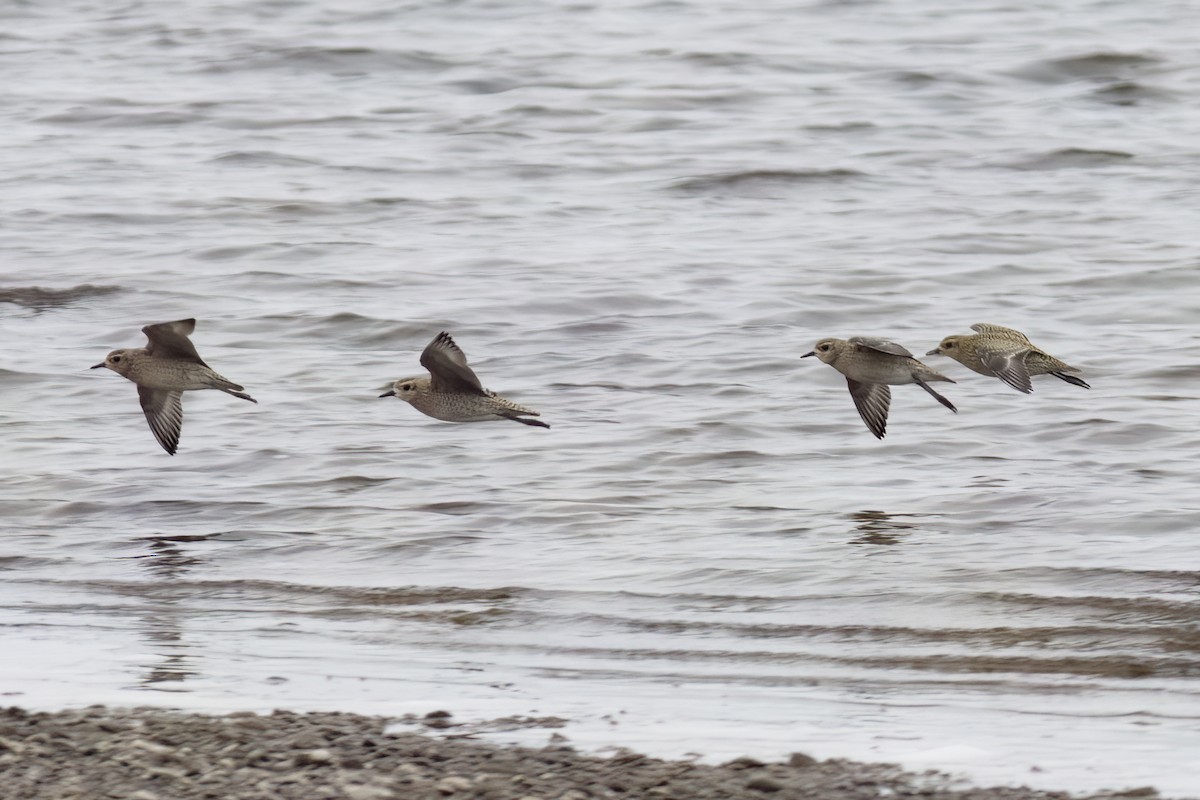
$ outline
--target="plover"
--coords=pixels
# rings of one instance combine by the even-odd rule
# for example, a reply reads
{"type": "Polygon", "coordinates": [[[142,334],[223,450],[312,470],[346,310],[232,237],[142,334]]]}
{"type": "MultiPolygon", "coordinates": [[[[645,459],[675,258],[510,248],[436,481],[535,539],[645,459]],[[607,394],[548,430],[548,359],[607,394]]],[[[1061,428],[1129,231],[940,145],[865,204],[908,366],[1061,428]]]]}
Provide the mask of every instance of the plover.
{"type": "Polygon", "coordinates": [[[998,378],[1022,393],[1032,393],[1031,376],[1049,374],[1069,383],[1089,389],[1090,385],[1077,376],[1082,370],[1071,366],[1035,347],[1023,333],[1010,328],[988,324],[974,324],[970,328],[978,333],[974,335],[948,336],[940,344],[925,355],[944,355],[950,357],[977,373],[998,378]]]}
{"type": "Polygon", "coordinates": [[[176,453],[183,420],[181,399],[183,391],[215,389],[255,403],[255,399],[241,391],[243,387],[219,375],[200,358],[188,335],[195,331],[195,318],[149,325],[142,328],[149,341],[146,348],[113,350],[104,361],[91,369],[106,367],[137,384],[140,403],[150,427],[158,442],[171,456],[176,453]]]}
{"type": "Polygon", "coordinates": [[[872,434],[881,440],[885,435],[891,396],[889,385],[917,384],[950,410],[957,413],[955,406],[928,385],[929,381],[955,382],[919,361],[903,346],[882,338],[854,336],[847,340],[828,338],[818,341],[813,350],[801,357],[817,356],[822,362],[833,367],[846,377],[849,391],[860,416],[872,434]]]}
{"type": "Polygon", "coordinates": [[[430,417],[449,422],[474,422],[501,419],[507,419],[527,425],[549,428],[547,423],[526,417],[539,416],[538,412],[510,401],[482,387],[478,378],[468,365],[465,355],[447,332],[440,332],[426,347],[420,357],[420,363],[429,371],[429,375],[398,379],[381,397],[395,396],[430,417]]]}

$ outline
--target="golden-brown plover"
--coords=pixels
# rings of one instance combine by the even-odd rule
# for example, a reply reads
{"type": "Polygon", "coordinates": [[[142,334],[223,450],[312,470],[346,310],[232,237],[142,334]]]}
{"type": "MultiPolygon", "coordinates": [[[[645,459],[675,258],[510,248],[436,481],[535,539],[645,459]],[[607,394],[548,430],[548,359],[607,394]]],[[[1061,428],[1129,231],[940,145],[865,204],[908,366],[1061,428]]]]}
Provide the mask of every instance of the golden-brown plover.
{"type": "Polygon", "coordinates": [[[1049,374],[1069,383],[1085,388],[1092,388],[1077,375],[1083,371],[1071,366],[1034,346],[1025,335],[1013,329],[989,324],[974,324],[971,329],[978,332],[974,335],[948,336],[935,348],[925,355],[944,355],[952,358],[977,373],[998,378],[1019,391],[1026,393],[1032,392],[1031,376],[1049,374]]]}

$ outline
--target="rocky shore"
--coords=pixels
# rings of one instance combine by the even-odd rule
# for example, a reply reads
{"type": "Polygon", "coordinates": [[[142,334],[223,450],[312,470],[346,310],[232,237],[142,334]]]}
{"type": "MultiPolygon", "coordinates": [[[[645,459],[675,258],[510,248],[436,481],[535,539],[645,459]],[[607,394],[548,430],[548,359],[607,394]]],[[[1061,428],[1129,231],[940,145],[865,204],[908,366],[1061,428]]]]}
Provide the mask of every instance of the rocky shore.
{"type": "MultiPolygon", "coordinates": [[[[384,732],[390,720],[344,713],[277,713],[207,716],[150,709],[92,708],[37,714],[14,707],[0,712],[0,798],[16,800],[290,800],[590,800],[602,798],[645,798],[653,800],[860,800],[909,797],[932,800],[1063,800],[1070,795],[1019,788],[963,788],[943,775],[906,773],[893,766],[834,760],[818,762],[798,752],[786,763],[765,763],[746,757],[719,766],[655,759],[627,751],[608,758],[581,754],[562,743],[539,749],[499,746],[470,739],[384,732]]],[[[1152,788],[1087,795],[1091,798],[1154,798],[1152,788]]],[[[446,727],[435,713],[426,720],[426,729],[446,727]]]]}

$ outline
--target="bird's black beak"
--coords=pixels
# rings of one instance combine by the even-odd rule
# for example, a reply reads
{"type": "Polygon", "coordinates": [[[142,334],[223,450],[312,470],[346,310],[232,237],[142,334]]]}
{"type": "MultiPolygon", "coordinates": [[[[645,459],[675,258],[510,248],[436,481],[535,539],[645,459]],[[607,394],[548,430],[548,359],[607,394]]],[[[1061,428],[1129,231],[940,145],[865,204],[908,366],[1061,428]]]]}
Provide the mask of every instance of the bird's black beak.
{"type": "Polygon", "coordinates": [[[104,364],[103,362],[98,364],[91,367],[90,368],[90,369],[94,369],[104,367],[105,363],[104,364]]]}
{"type": "Polygon", "coordinates": [[[810,351],[807,353],[802,355],[801,358],[804,358],[816,355],[815,351],[810,351]]]}
{"type": "Polygon", "coordinates": [[[392,396],[396,396],[394,390],[389,390],[383,394],[379,395],[380,398],[392,396]]]}
{"type": "Polygon", "coordinates": [[[942,354],[941,353],[940,347],[932,349],[925,354],[927,356],[938,355],[942,354]]]}

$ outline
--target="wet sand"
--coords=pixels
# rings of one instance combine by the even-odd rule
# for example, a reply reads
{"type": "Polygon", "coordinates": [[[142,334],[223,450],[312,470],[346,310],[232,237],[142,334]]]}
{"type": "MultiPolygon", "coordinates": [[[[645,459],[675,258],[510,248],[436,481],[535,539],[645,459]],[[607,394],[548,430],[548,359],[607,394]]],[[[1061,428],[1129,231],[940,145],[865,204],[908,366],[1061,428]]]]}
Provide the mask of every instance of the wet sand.
{"type": "MultiPolygon", "coordinates": [[[[207,716],[145,708],[119,709],[94,706],[83,709],[37,714],[13,707],[0,712],[0,798],[11,799],[230,800],[411,800],[471,798],[482,800],[590,800],[594,798],[645,798],[687,800],[799,799],[848,800],[888,797],[915,797],[943,800],[1064,800],[1072,795],[1021,788],[970,788],[937,773],[912,774],[890,765],[833,760],[819,762],[797,753],[786,763],[765,763],[746,757],[717,766],[681,761],[665,761],[625,751],[607,758],[578,753],[564,742],[539,749],[501,746],[479,741],[383,731],[394,720],[343,713],[298,713],[279,711],[261,716],[247,713],[207,716]]],[[[1158,794],[1149,787],[1074,797],[1105,798],[1154,798],[1158,794]]],[[[429,730],[446,726],[446,720],[435,713],[423,722],[429,730]]]]}

